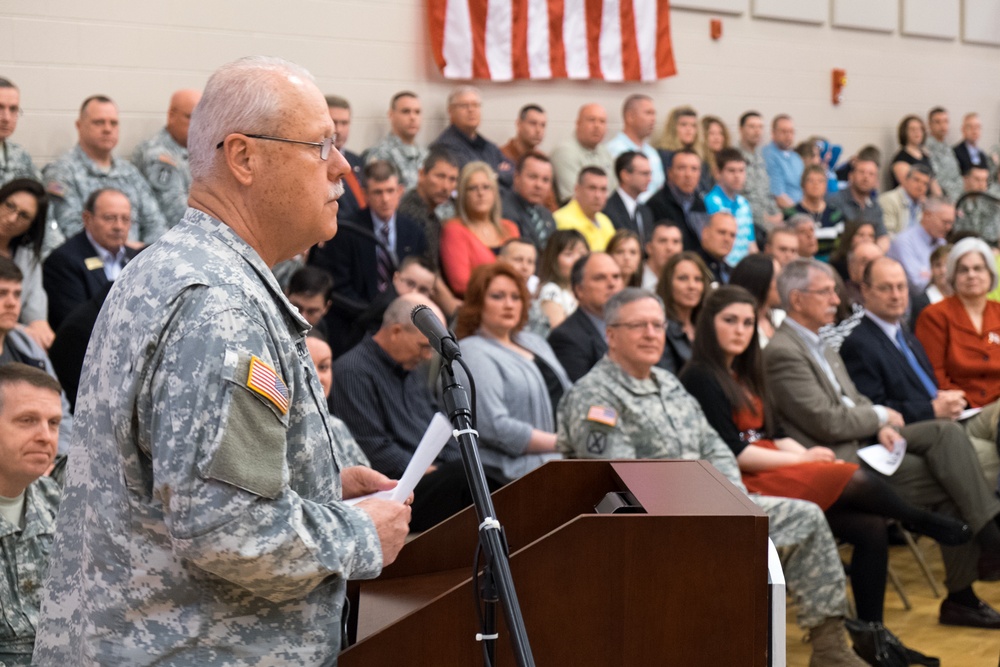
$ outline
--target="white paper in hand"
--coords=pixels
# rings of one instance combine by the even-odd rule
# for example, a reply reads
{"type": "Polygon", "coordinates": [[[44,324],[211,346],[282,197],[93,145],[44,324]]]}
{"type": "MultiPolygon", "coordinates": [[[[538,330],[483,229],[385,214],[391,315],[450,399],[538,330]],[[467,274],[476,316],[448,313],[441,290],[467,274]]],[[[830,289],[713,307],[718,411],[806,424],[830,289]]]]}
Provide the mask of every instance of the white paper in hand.
{"type": "Polygon", "coordinates": [[[873,445],[859,449],[857,453],[860,458],[867,463],[878,472],[887,476],[894,474],[899,467],[906,452],[906,441],[901,439],[896,442],[892,451],[890,451],[880,444],[873,445]]]}
{"type": "Polygon", "coordinates": [[[441,413],[436,413],[432,419],[407,467],[395,488],[387,491],[383,491],[343,501],[352,505],[371,498],[381,498],[403,503],[411,494],[425,472],[433,463],[452,435],[453,428],[447,417],[441,413]]]}

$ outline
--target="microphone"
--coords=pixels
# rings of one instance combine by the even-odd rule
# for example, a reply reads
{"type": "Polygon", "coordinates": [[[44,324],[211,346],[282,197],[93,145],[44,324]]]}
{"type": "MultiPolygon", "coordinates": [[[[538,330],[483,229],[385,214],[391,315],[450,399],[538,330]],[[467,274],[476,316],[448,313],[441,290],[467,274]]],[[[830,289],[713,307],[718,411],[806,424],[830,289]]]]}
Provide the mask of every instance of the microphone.
{"type": "Polygon", "coordinates": [[[441,357],[449,363],[461,356],[460,348],[452,335],[445,327],[435,313],[427,306],[422,304],[414,307],[411,313],[411,321],[428,340],[441,357]]]}

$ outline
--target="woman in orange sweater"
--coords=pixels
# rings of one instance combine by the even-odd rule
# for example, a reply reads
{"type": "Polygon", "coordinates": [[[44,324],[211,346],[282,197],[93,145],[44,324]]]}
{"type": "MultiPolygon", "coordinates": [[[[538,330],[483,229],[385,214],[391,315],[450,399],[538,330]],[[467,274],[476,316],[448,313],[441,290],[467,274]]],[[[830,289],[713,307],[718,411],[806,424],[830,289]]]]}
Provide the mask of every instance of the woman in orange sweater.
{"type": "Polygon", "coordinates": [[[994,256],[988,245],[978,238],[966,238],[955,244],[948,258],[947,279],[955,294],[925,308],[918,318],[915,333],[922,344],[932,365],[940,389],[955,389],[964,391],[969,407],[982,407],[1000,398],[1000,303],[988,300],[986,295],[997,286],[998,279],[994,256]]]}

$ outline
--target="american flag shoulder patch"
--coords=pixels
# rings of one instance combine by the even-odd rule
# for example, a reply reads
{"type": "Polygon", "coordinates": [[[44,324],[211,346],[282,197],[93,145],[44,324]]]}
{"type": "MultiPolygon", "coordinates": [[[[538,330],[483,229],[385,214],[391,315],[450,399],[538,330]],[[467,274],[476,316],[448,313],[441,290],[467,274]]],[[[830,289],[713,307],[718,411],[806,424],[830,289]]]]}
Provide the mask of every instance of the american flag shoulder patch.
{"type": "Polygon", "coordinates": [[[591,406],[588,411],[586,420],[599,423],[612,427],[616,426],[617,422],[617,411],[612,408],[601,406],[591,406]]]}
{"type": "Polygon", "coordinates": [[[275,405],[283,414],[287,414],[289,406],[289,393],[287,387],[275,370],[255,355],[251,357],[247,382],[247,387],[265,398],[275,405]]]}

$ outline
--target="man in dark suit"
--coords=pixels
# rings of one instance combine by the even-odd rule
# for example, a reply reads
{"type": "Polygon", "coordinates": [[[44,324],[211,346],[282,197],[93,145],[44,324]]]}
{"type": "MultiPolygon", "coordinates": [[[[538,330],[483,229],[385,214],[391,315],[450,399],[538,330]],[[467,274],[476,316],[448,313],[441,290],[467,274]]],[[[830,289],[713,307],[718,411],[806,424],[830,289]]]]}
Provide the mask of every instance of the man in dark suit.
{"type": "Polygon", "coordinates": [[[959,164],[960,174],[965,175],[972,166],[978,166],[988,169],[992,175],[995,168],[986,152],[977,146],[981,133],[981,122],[978,114],[973,112],[965,115],[961,128],[963,141],[957,144],[953,148],[956,158],[959,164]]]}
{"type": "Polygon", "coordinates": [[[570,379],[574,382],[586,374],[607,353],[606,329],[603,317],[604,307],[610,297],[624,288],[620,267],[607,253],[595,252],[576,261],[571,272],[571,285],[578,302],[578,307],[567,319],[549,334],[548,341],[570,379]]]}
{"type": "Polygon", "coordinates": [[[652,211],[646,204],[638,202],[638,196],[647,189],[652,179],[652,170],[648,160],[643,154],[636,151],[627,151],[616,158],[615,167],[618,186],[608,200],[603,211],[611,220],[617,230],[627,229],[634,232],[640,237],[640,241],[643,245],[650,240],[654,219],[652,211]]]}
{"type": "Polygon", "coordinates": [[[666,184],[646,202],[656,219],[670,219],[680,224],[683,235],[684,250],[698,251],[701,246],[700,238],[702,229],[707,221],[706,205],[697,191],[701,170],[701,158],[693,150],[683,149],[674,153],[667,175],[666,184]]]}
{"type": "Polygon", "coordinates": [[[859,463],[858,448],[875,442],[890,451],[906,442],[906,451],[898,469],[885,479],[906,501],[957,517],[968,523],[977,538],[964,545],[942,548],[948,596],[941,605],[939,621],[943,624],[1000,629],[1000,614],[977,597],[971,585],[984,573],[994,577],[1000,564],[1000,529],[995,521],[1000,512],[1000,502],[986,482],[974,450],[962,428],[951,421],[933,420],[906,424],[898,410],[873,403],[857,390],[840,357],[820,340],[818,330],[832,321],[838,302],[832,268],[811,258],[788,263],[778,278],[778,289],[787,317],[764,350],[765,376],[777,422],[786,434],[807,447],[822,446],[831,448],[839,459],[859,463]]]}
{"type": "Polygon", "coordinates": [[[540,153],[532,151],[524,154],[518,162],[515,171],[512,190],[501,190],[502,217],[517,224],[522,238],[532,243],[541,255],[549,238],[556,230],[556,224],[551,212],[545,205],[546,200],[552,191],[553,166],[549,158],[540,153]]]}
{"type": "Polygon", "coordinates": [[[362,157],[344,148],[349,138],[351,119],[351,110],[349,102],[345,98],[334,95],[326,95],[326,101],[330,116],[334,123],[335,136],[334,145],[347,161],[352,170],[344,176],[344,193],[338,200],[338,221],[353,221],[357,219],[362,209],[368,207],[364,191],[363,162],[362,157]]]}
{"type": "MultiPolygon", "coordinates": [[[[883,405],[899,411],[906,423],[935,419],[957,420],[966,405],[963,391],[938,389],[934,373],[922,345],[905,327],[901,326],[908,304],[907,276],[902,266],[892,258],[881,258],[870,262],[865,269],[861,285],[861,294],[865,309],[863,318],[839,349],[846,368],[858,390],[876,404],[883,405]]],[[[996,442],[999,403],[994,403],[963,424],[976,452],[988,483],[995,486],[1000,468],[996,442]]]]}
{"type": "Polygon", "coordinates": [[[365,166],[365,195],[369,206],[359,212],[356,223],[341,223],[338,234],[323,246],[314,248],[310,257],[310,263],[329,272],[334,280],[334,302],[325,317],[331,348],[335,358],[347,350],[353,320],[365,310],[377,296],[389,287],[398,262],[409,255],[426,255],[427,241],[420,223],[396,212],[402,193],[398,181],[398,172],[393,164],[387,161],[374,161],[365,166]]]}
{"type": "Polygon", "coordinates": [[[711,216],[701,235],[701,246],[697,252],[705,262],[712,274],[715,282],[720,285],[727,284],[734,267],[730,266],[726,261],[726,257],[732,250],[736,238],[738,226],[735,217],[727,211],[719,211],[711,216]]]}
{"type": "Polygon", "coordinates": [[[102,189],[94,192],[87,198],[82,216],[84,230],[71,238],[53,252],[43,263],[43,286],[49,296],[49,323],[55,331],[65,318],[77,307],[87,302],[117,278],[125,264],[137,254],[138,250],[125,245],[131,225],[131,206],[126,194],[114,189],[102,189]]]}

